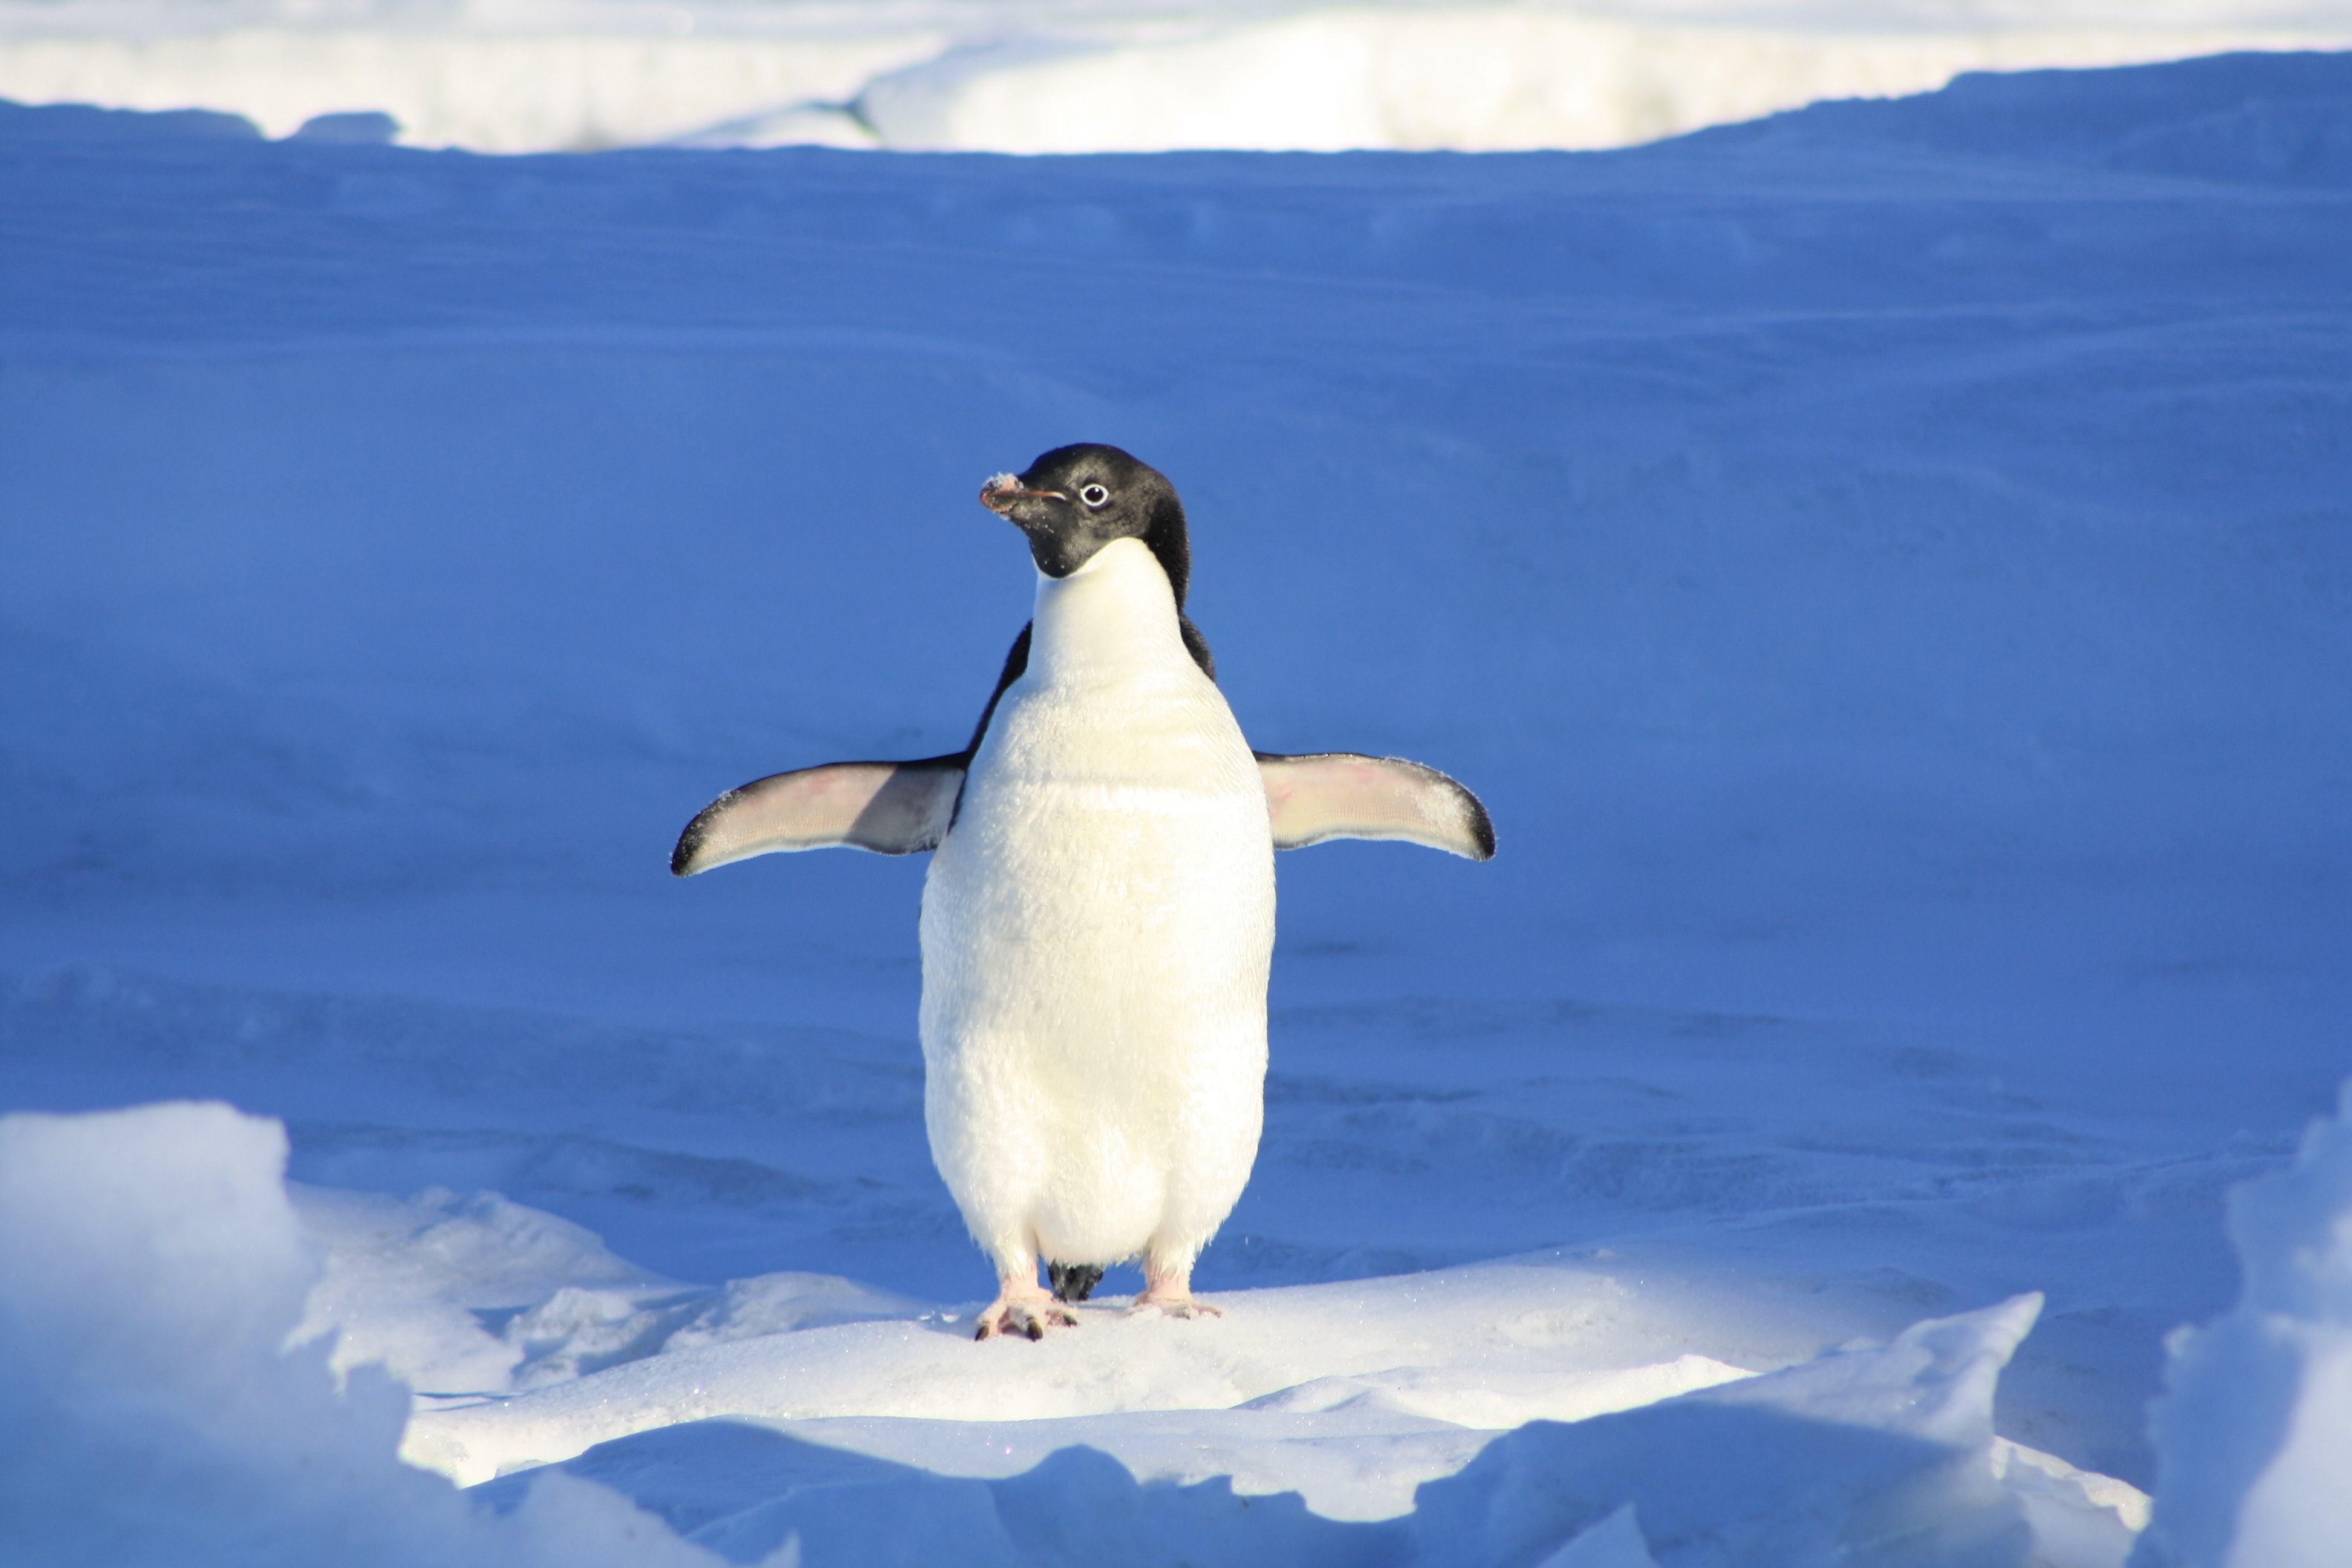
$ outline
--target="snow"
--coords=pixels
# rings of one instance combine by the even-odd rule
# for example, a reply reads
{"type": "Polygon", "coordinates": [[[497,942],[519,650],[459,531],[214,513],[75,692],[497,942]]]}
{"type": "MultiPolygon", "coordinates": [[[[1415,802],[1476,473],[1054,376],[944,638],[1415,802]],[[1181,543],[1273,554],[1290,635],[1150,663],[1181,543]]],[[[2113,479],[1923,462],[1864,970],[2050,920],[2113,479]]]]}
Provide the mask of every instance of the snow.
{"type": "Polygon", "coordinates": [[[370,1367],[335,1385],[320,1341],[288,1348],[316,1267],[280,1178],[287,1142],[279,1125],[217,1104],[171,1104],[78,1117],[0,1116],[0,1505],[9,1557],[23,1562],[245,1565],[269,1563],[697,1565],[713,1561],[606,1490],[556,1475],[506,1518],[484,1512],[436,1479],[399,1464],[393,1454],[409,1407],[405,1389],[370,1367]]]}
{"type": "Polygon", "coordinates": [[[2312,1125],[2294,1167],[2244,1184],[2231,1194],[2231,1231],[2242,1264],[2243,1284],[2237,1305],[2213,1323],[2185,1332],[2171,1345],[2167,1390],[2153,1415],[2165,1489],[2135,1563],[2153,1568],[2296,1567],[2337,1562],[2352,1534],[2352,1499],[2342,1483],[2345,1455],[2352,1450],[2352,1083],[2347,1084],[2337,1117],[2312,1125]]]}
{"type": "Polygon", "coordinates": [[[2297,1529],[2339,1418],[2340,1131],[2294,1143],[2345,1079],[2352,367],[2352,59],[2240,56],[2132,70],[1965,78],[1927,99],[1837,104],[1609,154],[1076,157],[674,151],[504,160],[318,138],[273,142],[223,117],[0,109],[0,445],[10,571],[0,576],[0,1393],[9,1520],[54,1561],[890,1561],[989,1541],[1023,1560],[1568,1561],[2124,1561],[2155,1487],[2150,1551],[2226,1552],[2224,1512],[2297,1529]],[[675,832],[719,790],[781,766],[960,745],[1029,601],[1029,567],[972,489],[1055,443],[1125,444],[1174,478],[1195,529],[1194,612],[1255,744],[1411,755],[1476,787],[1502,841],[1487,866],[1394,846],[1333,845],[1282,857],[1267,1136],[1254,1183],[1198,1276],[1221,1321],[1127,1320],[1122,1271],[1066,1337],[975,1346],[964,1328],[992,1283],[930,1167],[921,1131],[913,928],[920,861],[815,854],[668,879],[675,832]],[[2190,1339],[2150,1444],[2170,1331],[2190,1339]]]}
{"type": "MultiPolygon", "coordinates": [[[[596,1440],[571,1476],[542,1468],[482,1492],[483,1509],[390,1452],[406,1410],[400,1386],[368,1364],[338,1380],[298,1315],[350,1298],[334,1277],[358,1234],[381,1246],[393,1205],[360,1205],[374,1223],[304,1224],[282,1184],[283,1130],[219,1104],[175,1103],[79,1116],[0,1116],[0,1239],[14,1265],[0,1298],[0,1369],[12,1400],[10,1546],[48,1561],[677,1563],[801,1562],[1067,1561],[1131,1531],[1137,1560],[1515,1563],[1551,1551],[1625,1557],[1647,1540],[1677,1562],[1912,1562],[2023,1560],[2035,1537],[2006,1472],[2064,1482],[2063,1461],[2020,1467],[1993,1446],[1993,1382],[2042,1306],[2037,1297],[1911,1327],[1882,1349],[1849,1349],[1763,1377],[1696,1358],[1607,1376],[1563,1374],[1595,1351],[1589,1336],[1535,1356],[1522,1333],[1462,1354],[1460,1321],[1432,1336],[1427,1301],[1454,1295],[1513,1310],[1558,1293],[1543,1277],[1381,1282],[1343,1308],[1326,1291],[1237,1292],[1234,1305],[1255,1321],[1240,1345],[1088,1309],[1091,1332],[983,1350],[936,1316],[824,1328],[771,1319],[751,1337],[638,1351],[626,1373],[588,1371],[545,1392],[411,1417],[405,1451],[455,1475],[535,1467],[596,1440]],[[1238,1404],[1249,1383],[1366,1360],[1451,1358],[1444,1372],[1310,1380],[1238,1404]],[[817,1409],[845,1393],[866,1413],[831,1419],[765,1409],[778,1401],[817,1409]],[[1503,1436],[1449,1418],[1500,1415],[1518,1429],[1503,1436]],[[1052,1404],[1094,1413],[1040,1419],[1052,1404]],[[322,1279],[314,1237],[331,1236],[322,1279]]],[[[519,1260],[468,1236],[415,1248],[425,1259],[516,1274],[519,1260]]],[[[2104,1519],[2103,1559],[2119,1554],[2128,1530],[2077,1480],[2071,1523],[2104,1519]]],[[[577,1234],[540,1215],[520,1267],[543,1266],[577,1234]]],[[[534,1218],[496,1205],[427,1226],[427,1237],[466,1221],[528,1233],[534,1218]]]]}
{"type": "Polygon", "coordinates": [[[1770,28],[1609,16],[1518,5],[1401,8],[1337,7],[1222,25],[1171,37],[1085,43],[1027,37],[961,49],[868,81],[853,100],[857,120],[886,147],[1047,153],[1221,148],[1283,150],[1608,148],[1643,142],[1829,99],[1890,96],[1940,88],[1962,71],[2135,62],[2251,47],[2343,47],[2352,31],[2291,37],[2223,31],[2001,29],[1969,26],[1932,32],[1770,28]]]}
{"type": "Polygon", "coordinates": [[[700,146],[815,144],[1035,152],[1154,151],[1173,148],[1599,148],[1632,143],[1830,98],[1892,95],[1937,89],[1961,71],[2156,61],[2236,48],[2291,49],[2352,46],[2352,13],[2341,2],[2263,8],[2211,0],[2155,7],[2089,4],[1995,6],[1944,0],[1903,6],[1640,1],[1607,5],[1104,0],[911,0],[852,7],[824,0],[642,5],[600,0],[468,4],[138,4],[114,0],[7,0],[0,5],[0,98],[152,110],[201,107],[243,114],[275,138],[331,117],[386,113],[409,144],[513,153],[679,142],[700,146]]]}

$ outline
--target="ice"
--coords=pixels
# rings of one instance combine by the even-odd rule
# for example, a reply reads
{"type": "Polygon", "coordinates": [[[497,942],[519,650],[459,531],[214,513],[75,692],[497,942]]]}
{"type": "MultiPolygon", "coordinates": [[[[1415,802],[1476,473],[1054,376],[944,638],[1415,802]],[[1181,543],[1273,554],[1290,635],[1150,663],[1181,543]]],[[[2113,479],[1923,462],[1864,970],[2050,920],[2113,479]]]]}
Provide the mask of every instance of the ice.
{"type": "Polygon", "coordinates": [[[2293,1169],[2246,1184],[2231,1196],[2231,1232],[2244,1270],[2237,1306],[2215,1322],[2181,1333],[2171,1344],[2166,1393],[2154,1408],[2160,1484],[2152,1523],[2132,1560],[2140,1568],[2309,1568],[2339,1562],[2352,1535],[2352,1492],[2343,1484],[2346,1454],[2352,1453],[2352,1083],[2347,1083],[2336,1116],[2312,1125],[2293,1169]]]}

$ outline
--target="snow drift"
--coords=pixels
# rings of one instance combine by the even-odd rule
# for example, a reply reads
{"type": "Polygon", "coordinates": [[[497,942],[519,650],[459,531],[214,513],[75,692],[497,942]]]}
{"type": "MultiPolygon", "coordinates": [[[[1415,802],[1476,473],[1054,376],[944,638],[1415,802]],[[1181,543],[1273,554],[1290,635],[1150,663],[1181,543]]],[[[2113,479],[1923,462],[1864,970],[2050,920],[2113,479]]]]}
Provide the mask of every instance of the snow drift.
{"type": "Polygon", "coordinates": [[[2313,1125],[2293,1169],[2243,1185],[2231,1194],[2229,1225],[2243,1267],[2242,1294],[2234,1309],[2220,1321],[2181,1335],[2172,1346],[2167,1392],[2154,1411],[2161,1477],[2153,1520],[2132,1562],[2136,1568],[2316,1568],[2341,1563],[2352,1536],[2352,1490],[2345,1485],[2347,1455],[2352,1455],[2352,1082],[2347,1082],[2336,1117],[2313,1125]]]}
{"type": "MultiPolygon", "coordinates": [[[[1520,5],[1419,8],[1339,8],[1201,29],[1192,37],[1117,42],[1024,39],[971,47],[878,77],[857,93],[852,110],[886,147],[1045,153],[1219,148],[1285,150],[1607,148],[1644,142],[1826,100],[1932,91],[1965,71],[2119,64],[2252,47],[2339,47],[2352,36],[2279,36],[1996,29],[1876,33],[1660,24],[1520,5]]],[[[765,139],[756,121],[743,128],[747,139],[765,139]]]]}
{"type": "Polygon", "coordinates": [[[394,1453],[410,1408],[406,1390],[368,1366],[337,1381],[320,1341],[287,1348],[317,1270],[279,1179],[287,1145],[279,1126],[217,1105],[180,1104],[82,1117],[0,1116],[0,1508],[11,1558],[50,1564],[604,1564],[686,1568],[712,1561],[600,1487],[560,1476],[504,1519],[476,1507],[441,1479],[399,1464],[394,1453]]]}
{"type": "MultiPolygon", "coordinates": [[[[320,1270],[278,1179],[286,1145],[278,1127],[216,1105],[174,1104],[78,1117],[0,1117],[0,1382],[12,1408],[5,1476],[12,1547],[56,1563],[709,1563],[701,1545],[730,1563],[1081,1564],[1120,1542],[1122,1561],[1149,1564],[1204,1560],[1489,1565],[1533,1562],[1550,1551],[1650,1550],[1661,1563],[2101,1563],[2120,1552],[2127,1529],[2064,1465],[1996,1444],[1990,1426],[1994,1381],[2041,1307],[2037,1298],[1913,1327],[1883,1349],[1848,1350],[1780,1373],[1730,1380],[1641,1409],[1559,1426],[1538,1422],[1498,1441],[1381,1396],[1381,1380],[1308,1384],[1227,1413],[1226,1445],[1255,1425],[1260,1449],[1284,1450],[1342,1498],[1398,1457],[1398,1436],[1454,1437],[1420,1460],[1457,1474],[1425,1484],[1403,1521],[1332,1519],[1286,1495],[1240,1496],[1227,1475],[1149,1484],[1087,1438],[1154,1458],[1200,1447],[1199,1438],[1116,1415],[1115,1367],[1161,1352],[1094,1335],[1082,1378],[903,1320],[896,1331],[974,1364],[1013,1365],[1106,1402],[1093,1424],[1045,1423],[1013,1465],[996,1458],[1005,1412],[961,1443],[953,1423],[769,1421],[729,1405],[706,1349],[658,1352],[635,1365],[675,1393],[704,1397],[714,1415],[606,1445],[574,1468],[612,1478],[661,1517],[642,1514],[593,1481],[544,1470],[490,1490],[488,1510],[392,1458],[406,1405],[400,1388],[368,1365],[334,1379],[321,1341],[289,1342],[320,1270]]],[[[888,1360],[824,1341],[840,1331],[776,1325],[732,1348],[783,1401],[804,1398],[795,1344],[872,1377],[888,1360]]],[[[609,1373],[579,1382],[582,1412],[610,1403],[609,1373]]],[[[534,1418],[502,1402],[476,1407],[495,1426],[534,1418]]]]}

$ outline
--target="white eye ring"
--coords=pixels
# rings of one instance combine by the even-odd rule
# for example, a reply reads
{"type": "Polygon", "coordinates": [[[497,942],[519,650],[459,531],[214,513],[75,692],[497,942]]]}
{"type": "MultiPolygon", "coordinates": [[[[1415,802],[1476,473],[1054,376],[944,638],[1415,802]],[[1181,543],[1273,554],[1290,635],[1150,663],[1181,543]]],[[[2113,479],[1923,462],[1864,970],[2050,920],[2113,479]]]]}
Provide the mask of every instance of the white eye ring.
{"type": "Polygon", "coordinates": [[[1089,483],[1079,490],[1079,498],[1088,508],[1101,508],[1110,497],[1107,488],[1097,483],[1089,483]]]}

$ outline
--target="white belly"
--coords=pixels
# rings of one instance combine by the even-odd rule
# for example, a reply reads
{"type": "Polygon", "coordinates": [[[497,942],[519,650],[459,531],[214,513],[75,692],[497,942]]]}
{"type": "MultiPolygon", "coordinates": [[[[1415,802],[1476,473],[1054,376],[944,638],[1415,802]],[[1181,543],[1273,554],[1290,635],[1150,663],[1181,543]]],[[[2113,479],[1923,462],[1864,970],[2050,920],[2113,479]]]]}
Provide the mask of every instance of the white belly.
{"type": "Polygon", "coordinates": [[[1148,1252],[1190,1262],[1239,1198],[1255,1157],[1262,1120],[1266,986],[1274,925],[1273,849],[1258,767],[1221,696],[1187,661],[1097,678],[1017,682],[1006,694],[971,771],[956,823],[929,868],[921,916],[927,1121],[934,1159],[979,1242],[1003,1263],[1034,1249],[1055,1262],[1110,1263],[1148,1252]]]}

